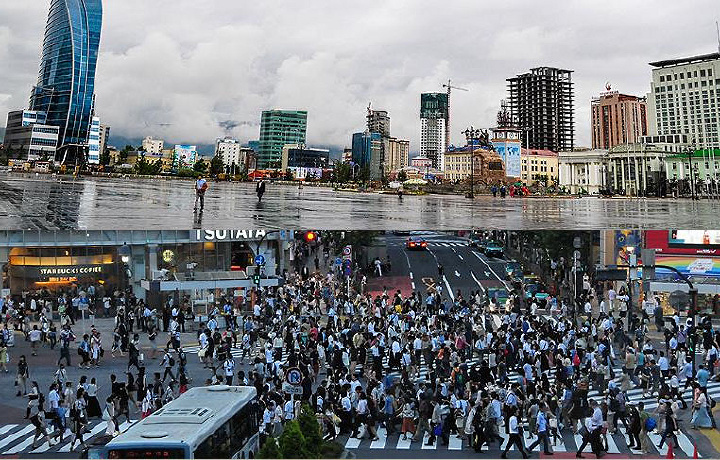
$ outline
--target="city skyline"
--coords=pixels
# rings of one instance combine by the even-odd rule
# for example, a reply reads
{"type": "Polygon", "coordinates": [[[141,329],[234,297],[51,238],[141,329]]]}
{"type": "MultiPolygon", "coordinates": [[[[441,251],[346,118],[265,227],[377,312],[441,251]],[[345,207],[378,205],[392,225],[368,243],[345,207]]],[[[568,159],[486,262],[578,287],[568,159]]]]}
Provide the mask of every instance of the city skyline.
{"type": "MultiPolygon", "coordinates": [[[[606,81],[622,93],[643,96],[649,91],[652,78],[649,62],[716,51],[714,17],[720,17],[720,6],[707,0],[690,10],[672,2],[658,1],[637,6],[617,3],[538,6],[522,0],[502,5],[477,5],[472,2],[455,2],[442,11],[430,11],[419,2],[391,2],[378,7],[372,15],[380,21],[348,21],[357,7],[342,8],[326,1],[302,8],[278,9],[278,2],[255,5],[222,4],[224,14],[180,1],[172,11],[140,1],[106,2],[96,87],[98,116],[112,127],[112,137],[141,138],[148,135],[185,142],[208,144],[228,133],[218,124],[231,119],[241,124],[230,133],[243,142],[259,137],[260,111],[274,108],[308,110],[308,144],[341,147],[350,146],[352,133],[362,130],[367,104],[390,113],[394,134],[410,140],[413,154],[420,150],[420,120],[416,111],[420,92],[443,92],[442,83],[449,79],[471,91],[453,95],[451,143],[463,143],[460,131],[467,125],[492,127],[501,99],[507,98],[506,80],[535,66],[556,66],[574,70],[576,145],[590,146],[590,100],[604,90],[606,81]],[[425,34],[431,24],[450,24],[447,35],[425,34]],[[483,16],[483,27],[471,29],[467,20],[483,16]],[[668,15],[677,18],[672,29],[665,26],[668,15]],[[274,29],[293,30],[293,34],[268,33],[274,29]],[[392,21],[402,9],[403,24],[392,21]],[[147,19],[160,15],[167,19],[160,22],[147,19]],[[510,27],[500,19],[513,17],[510,27]]],[[[0,113],[23,108],[36,78],[49,2],[21,5],[11,2],[0,7],[0,57],[11,70],[0,76],[0,113]]]]}

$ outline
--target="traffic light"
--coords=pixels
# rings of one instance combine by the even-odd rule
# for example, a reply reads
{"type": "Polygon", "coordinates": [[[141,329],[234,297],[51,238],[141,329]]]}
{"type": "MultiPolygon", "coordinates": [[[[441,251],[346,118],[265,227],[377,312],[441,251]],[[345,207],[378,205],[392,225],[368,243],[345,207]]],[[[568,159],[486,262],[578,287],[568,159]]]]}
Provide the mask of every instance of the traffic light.
{"type": "Polygon", "coordinates": [[[306,243],[312,243],[317,241],[318,237],[318,233],[315,231],[306,231],[304,235],[304,239],[306,243]]]}
{"type": "Polygon", "coordinates": [[[253,274],[253,281],[258,287],[260,284],[260,282],[261,278],[259,274],[255,274],[254,276],[253,274]]]}

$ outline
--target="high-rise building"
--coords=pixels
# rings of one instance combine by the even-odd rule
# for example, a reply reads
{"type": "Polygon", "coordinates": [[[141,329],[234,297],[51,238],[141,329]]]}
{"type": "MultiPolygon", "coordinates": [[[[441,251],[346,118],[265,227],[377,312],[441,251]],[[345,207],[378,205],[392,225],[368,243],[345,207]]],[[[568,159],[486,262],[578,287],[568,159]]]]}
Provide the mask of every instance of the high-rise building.
{"type": "Polygon", "coordinates": [[[60,127],[56,160],[63,162],[74,162],[83,155],[86,150],[94,110],[95,96],[95,77],[102,22],[102,0],[51,0],[42,53],[38,82],[31,94],[30,109],[47,113],[47,124],[60,127]]]}
{"type": "Polygon", "coordinates": [[[219,156],[225,166],[230,166],[234,164],[237,166],[244,165],[245,161],[240,162],[243,159],[241,154],[242,148],[240,141],[236,139],[228,137],[216,140],[215,156],[219,156]]]}
{"type": "Polygon", "coordinates": [[[153,155],[162,154],[164,147],[164,141],[160,139],[156,139],[149,136],[144,138],[142,142],[142,146],[147,153],[153,155]]]}
{"type": "Polygon", "coordinates": [[[421,106],[420,110],[421,126],[421,143],[420,156],[429,158],[432,162],[432,167],[436,169],[443,169],[443,158],[448,146],[446,138],[446,121],[448,117],[448,97],[447,93],[425,93],[421,95],[421,106]]]}
{"type": "Polygon", "coordinates": [[[27,161],[39,160],[44,157],[51,159],[55,158],[59,130],[57,126],[46,125],[46,114],[42,112],[23,110],[9,112],[7,120],[5,136],[3,142],[9,154],[9,158],[27,161]]]}
{"type": "Polygon", "coordinates": [[[281,160],[283,147],[287,144],[306,144],[307,117],[307,111],[268,110],[262,112],[258,155],[257,160],[257,166],[259,169],[270,168],[279,168],[281,160]]]}
{"type": "Polygon", "coordinates": [[[384,156],[385,165],[384,170],[386,174],[392,171],[397,171],[408,166],[409,166],[409,149],[410,141],[406,140],[394,138],[389,138],[387,144],[387,149],[384,156]]]}
{"type": "Polygon", "coordinates": [[[522,140],[523,147],[533,149],[543,149],[557,152],[561,150],[571,151],[574,146],[574,93],[571,75],[573,71],[547,67],[532,68],[527,73],[508,79],[510,115],[517,124],[519,128],[527,131],[522,140]]]}
{"type": "Polygon", "coordinates": [[[106,150],[108,146],[108,139],[109,141],[111,126],[100,123],[100,154],[102,155],[106,150]]]}
{"type": "Polygon", "coordinates": [[[635,96],[622,94],[616,91],[610,91],[609,86],[607,91],[591,101],[592,137],[592,149],[609,149],[618,145],[639,143],[641,137],[648,134],[646,99],[635,96]]]}
{"type": "Polygon", "coordinates": [[[378,133],[383,137],[390,137],[390,118],[387,111],[377,110],[372,110],[368,109],[367,122],[367,130],[370,132],[374,132],[378,133]]]}
{"type": "Polygon", "coordinates": [[[717,117],[720,109],[720,71],[720,52],[709,54],[649,63],[653,67],[651,88],[647,101],[650,135],[686,135],[697,148],[720,148],[720,135],[717,117]]]}
{"type": "Polygon", "coordinates": [[[352,149],[352,155],[353,167],[369,168],[369,175],[371,180],[381,180],[383,175],[382,150],[382,136],[378,133],[371,133],[367,131],[366,132],[353,134],[352,149]]]}
{"type": "Polygon", "coordinates": [[[96,165],[100,163],[100,130],[101,126],[99,117],[93,117],[91,122],[89,134],[88,139],[88,149],[87,162],[90,164],[96,164],[96,165]]]}

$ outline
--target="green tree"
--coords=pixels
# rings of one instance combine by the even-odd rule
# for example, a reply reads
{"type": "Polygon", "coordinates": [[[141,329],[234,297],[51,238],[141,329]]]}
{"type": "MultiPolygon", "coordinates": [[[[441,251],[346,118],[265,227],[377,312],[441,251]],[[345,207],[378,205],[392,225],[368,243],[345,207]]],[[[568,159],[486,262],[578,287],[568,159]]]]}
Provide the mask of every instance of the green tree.
{"type": "Polygon", "coordinates": [[[197,160],[193,166],[193,170],[198,173],[202,173],[201,174],[206,172],[207,167],[206,163],[202,160],[197,160]]]}
{"type": "Polygon", "coordinates": [[[407,179],[407,173],[404,171],[406,170],[400,170],[397,176],[397,180],[400,182],[405,182],[407,179]]]}
{"type": "Polygon", "coordinates": [[[210,165],[210,175],[215,176],[222,173],[224,169],[224,165],[221,157],[217,155],[212,158],[210,165]]]}
{"type": "Polygon", "coordinates": [[[280,451],[275,437],[269,436],[257,454],[257,458],[262,459],[277,459],[281,458],[280,451]]]}
{"type": "Polygon", "coordinates": [[[370,170],[368,166],[364,166],[359,169],[355,177],[355,182],[362,183],[369,181],[370,177],[370,170]]]}
{"type": "Polygon", "coordinates": [[[306,448],[306,442],[297,420],[291,420],[285,424],[284,430],[279,439],[279,445],[280,453],[282,458],[294,458],[292,459],[311,458],[306,448]]]}
{"type": "Polygon", "coordinates": [[[119,164],[126,164],[127,162],[128,156],[130,152],[134,151],[134,149],[131,145],[127,145],[120,151],[119,156],[119,164]]]}
{"type": "Polygon", "coordinates": [[[298,418],[299,426],[305,440],[305,448],[312,458],[320,458],[322,453],[323,441],[321,429],[320,425],[314,412],[308,404],[303,404],[298,418]]]}
{"type": "Polygon", "coordinates": [[[292,181],[295,180],[295,177],[293,173],[290,169],[287,169],[285,172],[284,176],[284,180],[288,181],[292,181]]]}
{"type": "Polygon", "coordinates": [[[333,181],[342,184],[350,182],[352,175],[352,166],[348,163],[340,163],[335,166],[333,173],[333,181]]]}
{"type": "Polygon", "coordinates": [[[99,160],[100,164],[104,166],[108,166],[110,163],[111,158],[110,157],[109,149],[106,148],[101,154],[99,160]]]}

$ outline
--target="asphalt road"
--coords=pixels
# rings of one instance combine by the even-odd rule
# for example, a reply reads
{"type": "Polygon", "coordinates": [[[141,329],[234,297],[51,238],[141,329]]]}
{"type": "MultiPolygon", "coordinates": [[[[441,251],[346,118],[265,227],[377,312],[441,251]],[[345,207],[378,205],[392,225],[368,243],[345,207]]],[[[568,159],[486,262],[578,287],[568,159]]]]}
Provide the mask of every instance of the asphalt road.
{"type": "Polygon", "coordinates": [[[0,174],[0,229],[114,229],[121,220],[126,229],[251,228],[338,229],[407,229],[455,230],[459,228],[528,229],[670,228],[710,228],[717,223],[720,200],[704,201],[646,199],[554,198],[503,199],[481,196],[472,201],[460,196],[406,196],[401,202],[396,196],[371,193],[338,192],[328,188],[282,186],[270,185],[261,203],[256,199],[253,184],[212,183],[206,197],[206,207],[203,213],[193,213],[194,198],[193,183],[189,181],[154,179],[58,178],[46,175],[6,173],[0,174]]]}

